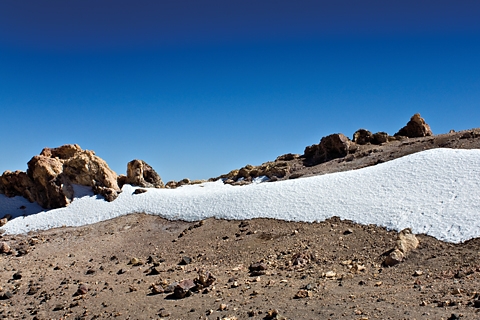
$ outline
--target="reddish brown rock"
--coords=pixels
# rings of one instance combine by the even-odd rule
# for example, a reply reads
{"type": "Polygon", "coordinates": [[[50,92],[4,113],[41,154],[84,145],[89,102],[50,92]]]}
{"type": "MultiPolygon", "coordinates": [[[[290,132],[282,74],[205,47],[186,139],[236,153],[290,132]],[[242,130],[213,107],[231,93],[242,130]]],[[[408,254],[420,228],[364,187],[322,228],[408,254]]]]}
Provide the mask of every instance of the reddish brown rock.
{"type": "Polygon", "coordinates": [[[333,134],[322,138],[319,144],[314,145],[307,147],[304,152],[304,156],[307,162],[311,165],[315,165],[329,161],[333,159],[345,157],[347,154],[352,153],[356,150],[356,145],[351,141],[344,134],[338,133],[340,134],[333,134]]]}
{"type": "Polygon", "coordinates": [[[77,184],[91,187],[95,193],[104,195],[107,201],[112,201],[117,197],[120,190],[117,183],[117,175],[108,166],[105,161],[95,155],[94,151],[84,150],[76,145],[65,145],[58,148],[46,148],[38,155],[33,157],[28,163],[27,173],[19,171],[14,172],[6,171],[0,178],[0,192],[10,197],[17,196],[23,196],[31,202],[35,202],[47,209],[65,207],[73,200],[74,193],[73,184],[77,184]]]}
{"type": "Polygon", "coordinates": [[[125,183],[146,188],[165,188],[164,184],[159,176],[152,167],[142,160],[135,159],[129,162],[127,166],[127,177],[125,183]]]}
{"type": "Polygon", "coordinates": [[[372,142],[373,138],[373,136],[372,132],[369,131],[364,129],[360,129],[356,131],[353,136],[353,142],[354,142],[360,145],[364,145],[372,142]]]}
{"type": "Polygon", "coordinates": [[[175,287],[174,290],[174,297],[178,299],[181,299],[191,294],[190,290],[195,289],[196,285],[193,280],[189,279],[180,281],[175,287]]]}
{"type": "Polygon", "coordinates": [[[430,136],[434,135],[433,134],[430,127],[420,115],[418,112],[417,114],[413,115],[407,125],[398,131],[394,136],[405,136],[411,138],[430,136]]]}

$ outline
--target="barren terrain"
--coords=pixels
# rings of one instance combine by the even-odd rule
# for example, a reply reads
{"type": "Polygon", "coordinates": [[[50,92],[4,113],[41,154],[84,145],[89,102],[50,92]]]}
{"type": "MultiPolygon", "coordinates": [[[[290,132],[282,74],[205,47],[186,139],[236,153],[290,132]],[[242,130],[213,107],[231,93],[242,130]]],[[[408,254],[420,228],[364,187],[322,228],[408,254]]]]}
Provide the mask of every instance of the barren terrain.
{"type": "MultiPolygon", "coordinates": [[[[2,235],[0,241],[12,248],[0,256],[0,318],[9,319],[267,319],[472,319],[480,317],[479,287],[480,282],[479,239],[474,239],[462,244],[445,243],[428,236],[417,235],[421,245],[409,255],[405,261],[393,267],[385,267],[382,263],[395,244],[397,233],[373,225],[365,226],[334,218],[320,223],[303,223],[261,219],[230,221],[210,219],[199,222],[168,221],[156,216],[135,213],[130,215],[79,228],[62,228],[19,235],[2,235]],[[178,291],[182,286],[191,290],[178,291]]],[[[291,160],[295,172],[306,176],[361,168],[433,147],[466,148],[480,148],[479,129],[437,136],[396,141],[382,146],[365,145],[353,155],[311,167],[305,166],[300,159],[291,160]]]]}

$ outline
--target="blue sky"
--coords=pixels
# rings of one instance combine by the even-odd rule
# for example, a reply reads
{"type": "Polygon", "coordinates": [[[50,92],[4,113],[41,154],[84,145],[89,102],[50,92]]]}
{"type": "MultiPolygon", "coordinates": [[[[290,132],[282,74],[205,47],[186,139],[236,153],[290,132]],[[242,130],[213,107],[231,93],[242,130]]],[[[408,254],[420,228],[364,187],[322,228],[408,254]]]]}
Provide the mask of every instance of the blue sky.
{"type": "Polygon", "coordinates": [[[419,111],[436,133],[480,127],[480,4],[476,1],[348,1],[215,1],[211,0],[141,1],[106,0],[102,1],[14,1],[0,1],[0,115],[2,134],[0,140],[0,170],[25,170],[28,160],[45,148],[75,142],[85,149],[94,150],[118,173],[125,173],[127,162],[135,158],[144,159],[166,180],[211,178],[247,164],[259,164],[285,153],[302,153],[305,146],[318,143],[322,136],[337,132],[351,136],[359,128],[394,133],[419,111]]]}

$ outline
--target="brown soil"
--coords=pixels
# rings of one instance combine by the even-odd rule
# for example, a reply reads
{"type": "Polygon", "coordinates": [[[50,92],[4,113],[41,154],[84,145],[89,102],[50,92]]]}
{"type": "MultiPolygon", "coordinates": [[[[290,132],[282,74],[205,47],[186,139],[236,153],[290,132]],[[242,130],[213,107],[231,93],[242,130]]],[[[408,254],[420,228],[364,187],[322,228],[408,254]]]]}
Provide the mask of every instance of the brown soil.
{"type": "MultiPolygon", "coordinates": [[[[22,235],[3,235],[0,241],[9,244],[12,249],[10,253],[0,255],[0,318],[11,319],[216,319],[434,319],[480,318],[480,303],[478,291],[480,286],[479,239],[474,239],[462,244],[445,243],[428,236],[418,235],[420,246],[399,265],[388,267],[381,265],[386,255],[395,246],[396,233],[373,225],[365,226],[334,218],[320,223],[301,223],[262,219],[235,221],[209,219],[199,223],[173,221],[138,213],[83,227],[54,229],[22,235]],[[152,293],[151,284],[161,291],[173,283],[187,279],[196,280],[201,269],[212,273],[216,279],[213,285],[193,290],[189,296],[180,299],[171,293],[152,293]],[[265,274],[251,275],[249,265],[262,261],[265,274]],[[131,264],[132,257],[141,260],[138,265],[131,264]]],[[[314,167],[307,167],[298,162],[298,172],[307,175],[356,169],[433,147],[480,148],[480,134],[477,129],[464,132],[393,142],[383,146],[364,146],[351,157],[334,160],[314,167]]]]}

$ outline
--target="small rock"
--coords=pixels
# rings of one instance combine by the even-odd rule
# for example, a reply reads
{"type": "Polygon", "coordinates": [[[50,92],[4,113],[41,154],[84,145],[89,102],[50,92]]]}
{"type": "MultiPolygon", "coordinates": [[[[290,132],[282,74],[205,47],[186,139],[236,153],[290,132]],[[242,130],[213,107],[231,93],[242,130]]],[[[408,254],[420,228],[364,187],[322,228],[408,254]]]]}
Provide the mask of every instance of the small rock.
{"type": "Polygon", "coordinates": [[[9,220],[5,218],[1,218],[3,219],[0,219],[0,226],[4,226],[8,221],[9,220]]]}
{"type": "Polygon", "coordinates": [[[174,290],[174,297],[178,299],[181,299],[191,294],[190,290],[196,287],[196,286],[193,280],[188,279],[180,281],[175,287],[174,290]]]}
{"type": "Polygon", "coordinates": [[[353,230],[352,229],[348,229],[344,231],[343,234],[346,235],[354,233],[353,232],[353,230]]]}
{"type": "Polygon", "coordinates": [[[135,190],[133,193],[133,194],[137,195],[139,194],[146,193],[148,190],[140,188],[136,189],[135,190]]]}
{"type": "Polygon", "coordinates": [[[80,284],[76,292],[76,295],[83,295],[87,293],[88,291],[88,287],[84,284],[80,284]]]}
{"type": "Polygon", "coordinates": [[[313,290],[316,286],[316,284],[312,283],[310,283],[305,286],[305,290],[313,290]]]}
{"type": "Polygon", "coordinates": [[[143,265],[143,262],[139,259],[135,257],[131,258],[131,259],[129,263],[130,264],[133,266],[136,266],[143,265]]]}
{"type": "Polygon", "coordinates": [[[460,289],[456,288],[457,289],[453,289],[451,292],[452,295],[461,295],[462,293],[462,291],[460,289]]]}
{"type": "Polygon", "coordinates": [[[325,277],[328,278],[332,278],[336,277],[336,273],[333,271],[329,271],[325,273],[325,277]]]}
{"type": "Polygon", "coordinates": [[[423,275],[423,271],[419,270],[417,270],[414,272],[414,276],[417,277],[423,275]]]}
{"type": "Polygon", "coordinates": [[[228,309],[228,305],[226,304],[220,304],[219,308],[218,309],[218,310],[223,311],[228,309]]]}
{"type": "Polygon", "coordinates": [[[456,314],[451,314],[451,316],[446,320],[459,320],[460,318],[460,316],[456,314]]]}
{"type": "Polygon", "coordinates": [[[312,293],[309,291],[303,289],[301,290],[300,290],[296,293],[294,297],[295,299],[299,299],[308,297],[312,296],[312,293]]]}
{"type": "Polygon", "coordinates": [[[478,300],[473,301],[475,302],[473,303],[475,308],[480,308],[480,300],[476,299],[478,300]]]}
{"type": "Polygon", "coordinates": [[[256,262],[258,263],[254,263],[249,266],[250,274],[252,276],[257,276],[266,274],[266,271],[268,267],[266,263],[262,262],[256,262]]]}
{"type": "Polygon", "coordinates": [[[169,315],[171,314],[167,311],[163,309],[161,309],[158,314],[159,317],[164,318],[171,316],[169,315]]]}
{"type": "Polygon", "coordinates": [[[179,264],[180,265],[187,265],[191,263],[192,262],[192,258],[187,256],[183,256],[179,264]]]}
{"type": "Polygon", "coordinates": [[[116,273],[119,275],[123,274],[127,272],[128,272],[128,270],[121,268],[123,269],[121,269],[116,273]]]}
{"type": "Polygon", "coordinates": [[[22,276],[21,272],[15,272],[17,273],[13,274],[12,278],[15,280],[19,280],[23,277],[22,276]]]}
{"type": "Polygon", "coordinates": [[[4,293],[1,298],[4,299],[9,299],[13,297],[13,294],[9,291],[8,291],[4,293]]]}
{"type": "Polygon", "coordinates": [[[208,287],[212,285],[216,280],[215,276],[211,273],[207,271],[203,270],[199,270],[198,272],[198,276],[195,280],[195,283],[201,287],[202,288],[208,287]]]}
{"type": "Polygon", "coordinates": [[[150,287],[151,293],[154,294],[160,294],[165,292],[165,291],[162,286],[157,285],[153,284],[150,287]]]}
{"type": "Polygon", "coordinates": [[[0,253],[10,253],[11,251],[11,249],[7,242],[3,242],[1,243],[0,244],[0,253]]]}

